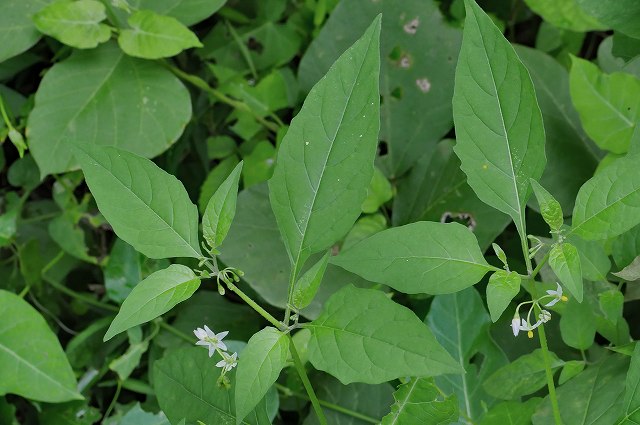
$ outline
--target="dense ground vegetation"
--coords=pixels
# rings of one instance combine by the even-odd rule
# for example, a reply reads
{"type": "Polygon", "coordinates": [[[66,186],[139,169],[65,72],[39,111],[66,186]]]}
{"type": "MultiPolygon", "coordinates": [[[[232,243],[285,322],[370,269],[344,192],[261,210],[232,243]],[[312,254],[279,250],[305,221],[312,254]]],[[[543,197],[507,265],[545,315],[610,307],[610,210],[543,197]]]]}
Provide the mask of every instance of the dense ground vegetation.
{"type": "Polygon", "coordinates": [[[0,305],[0,425],[355,424],[640,424],[639,288],[640,274],[640,27],[640,4],[631,0],[257,0],[0,0],[0,305]]]}

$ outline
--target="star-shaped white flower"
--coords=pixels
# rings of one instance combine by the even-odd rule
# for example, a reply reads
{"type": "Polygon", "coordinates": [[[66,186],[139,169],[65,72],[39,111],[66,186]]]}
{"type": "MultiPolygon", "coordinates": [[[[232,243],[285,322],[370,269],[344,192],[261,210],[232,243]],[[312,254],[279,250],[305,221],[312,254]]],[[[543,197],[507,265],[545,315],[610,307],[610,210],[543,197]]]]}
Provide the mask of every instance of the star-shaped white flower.
{"type": "Polygon", "coordinates": [[[557,302],[561,300],[563,301],[567,301],[567,297],[563,295],[563,290],[559,283],[557,283],[557,287],[556,290],[548,290],[545,292],[549,295],[554,297],[549,303],[545,304],[545,307],[550,307],[554,306],[557,302]]]}
{"type": "Polygon", "coordinates": [[[224,331],[217,334],[205,325],[204,328],[205,329],[199,328],[193,331],[196,337],[199,339],[196,343],[196,345],[207,347],[209,351],[209,357],[212,357],[216,350],[216,349],[220,349],[226,352],[227,347],[222,341],[229,331],[224,331]]]}
{"type": "Polygon", "coordinates": [[[220,367],[222,368],[222,372],[223,374],[229,371],[237,365],[237,354],[235,351],[232,355],[228,355],[225,351],[221,354],[223,355],[223,359],[217,363],[216,362],[216,367],[220,367]]]}

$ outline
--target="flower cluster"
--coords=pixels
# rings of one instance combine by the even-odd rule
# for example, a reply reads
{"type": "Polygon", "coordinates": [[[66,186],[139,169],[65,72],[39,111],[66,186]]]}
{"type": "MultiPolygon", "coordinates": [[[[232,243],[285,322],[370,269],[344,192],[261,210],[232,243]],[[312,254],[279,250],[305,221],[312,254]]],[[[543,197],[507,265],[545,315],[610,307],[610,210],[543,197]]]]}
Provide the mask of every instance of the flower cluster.
{"type": "Polygon", "coordinates": [[[545,295],[535,300],[522,303],[518,306],[511,322],[511,326],[514,336],[518,335],[520,331],[526,331],[529,338],[533,338],[533,330],[552,319],[549,311],[540,308],[540,303],[543,299],[552,298],[551,300],[544,305],[544,307],[552,307],[559,301],[567,302],[568,298],[563,295],[563,291],[561,286],[558,283],[556,290],[547,290],[545,295]],[[520,317],[519,313],[520,307],[526,304],[531,304],[528,314],[526,319],[520,317]],[[538,319],[533,325],[530,320],[530,319],[535,307],[539,310],[538,319]]]}
{"type": "Polygon", "coordinates": [[[217,352],[223,359],[216,364],[216,366],[222,368],[222,376],[223,376],[237,365],[237,353],[231,354],[227,353],[227,346],[222,340],[228,335],[228,331],[224,331],[217,334],[210,329],[206,324],[203,328],[198,328],[193,331],[198,340],[195,344],[201,346],[208,348],[210,358],[217,352]]]}

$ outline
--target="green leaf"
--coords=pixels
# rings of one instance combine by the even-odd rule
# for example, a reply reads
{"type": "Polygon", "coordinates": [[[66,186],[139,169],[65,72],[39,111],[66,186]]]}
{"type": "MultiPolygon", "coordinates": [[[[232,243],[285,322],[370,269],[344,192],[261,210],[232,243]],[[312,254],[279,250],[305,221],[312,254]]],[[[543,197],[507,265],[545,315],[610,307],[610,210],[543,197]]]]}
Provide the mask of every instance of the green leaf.
{"type": "Polygon", "coordinates": [[[638,155],[619,159],[598,173],[583,185],[578,194],[572,217],[572,232],[587,240],[599,240],[613,237],[623,233],[640,223],[640,175],[637,171],[638,163],[638,155]]]}
{"type": "Polygon", "coordinates": [[[36,28],[41,32],[55,38],[61,42],[70,46],[82,49],[95,48],[100,44],[108,41],[111,35],[111,29],[108,25],[100,23],[107,18],[105,6],[97,0],[64,0],[54,2],[38,12],[33,17],[36,28]]]}
{"type": "Polygon", "coordinates": [[[560,230],[564,223],[562,208],[559,202],[543,187],[535,180],[531,179],[530,181],[539,205],[541,214],[546,223],[550,226],[551,230],[556,232],[560,230]]]}
{"type": "Polygon", "coordinates": [[[586,365],[584,361],[579,361],[575,360],[573,361],[567,361],[563,367],[558,380],[558,384],[561,385],[568,381],[583,371],[586,365]]]}
{"type": "Polygon", "coordinates": [[[330,252],[326,252],[324,256],[309,269],[302,276],[296,283],[293,289],[293,306],[298,309],[304,309],[311,303],[316,295],[325,273],[328,263],[330,255],[330,252]]]}
{"type": "MultiPolygon", "coordinates": [[[[556,391],[563,425],[608,425],[616,423],[623,408],[624,377],[629,363],[620,355],[607,356],[604,360],[586,368],[586,370],[559,387],[556,391]]],[[[551,404],[547,396],[544,401],[540,404],[532,419],[534,425],[546,425],[554,423],[551,404]]]]}
{"type": "Polygon", "coordinates": [[[383,205],[393,197],[393,189],[391,184],[380,170],[376,167],[374,171],[373,177],[368,190],[367,196],[362,205],[362,212],[369,214],[374,213],[383,205]]]}
{"type": "MultiPolygon", "coordinates": [[[[545,363],[543,359],[543,353],[541,349],[537,349],[531,353],[524,355],[493,373],[483,384],[486,391],[494,397],[502,399],[512,399],[533,393],[542,388],[546,385],[545,367],[545,363]]],[[[557,357],[554,353],[549,353],[551,360],[551,367],[552,371],[560,367],[565,363],[557,357]]]]}
{"type": "Polygon", "coordinates": [[[397,193],[394,199],[392,220],[394,227],[418,221],[437,221],[458,220],[472,229],[478,240],[481,250],[485,250],[512,220],[508,216],[480,201],[466,181],[466,176],[460,168],[460,161],[453,151],[454,140],[446,139],[436,145],[436,152],[428,152],[422,156],[410,171],[407,177],[398,180],[397,193]]]}
{"type": "Polygon", "coordinates": [[[480,425],[495,425],[499,424],[503,425],[507,424],[512,425],[531,425],[531,417],[542,400],[539,398],[531,398],[524,402],[515,402],[509,401],[500,403],[495,406],[484,415],[480,425]]]}
{"type": "Polygon", "coordinates": [[[555,244],[550,251],[549,264],[560,281],[579,302],[582,302],[583,296],[583,285],[581,264],[579,254],[575,246],[567,242],[555,244]]]}
{"type": "Polygon", "coordinates": [[[143,354],[147,351],[149,344],[149,340],[142,340],[140,328],[132,328],[128,330],[129,336],[129,346],[124,354],[112,360],[109,364],[109,369],[117,373],[120,380],[126,381],[134,370],[138,367],[143,354]],[[134,337],[131,335],[137,335],[138,335],[134,337]]]}
{"type": "Polygon", "coordinates": [[[437,425],[451,423],[457,421],[459,414],[458,404],[455,395],[451,397],[443,396],[441,392],[435,384],[432,378],[413,378],[408,382],[399,386],[394,394],[395,402],[391,407],[391,412],[383,418],[381,425],[392,425],[396,424],[411,425],[437,425]]]}
{"type": "Polygon", "coordinates": [[[455,292],[477,283],[488,271],[497,270],[486,262],[472,233],[462,225],[454,223],[419,222],[382,231],[358,243],[338,256],[332,258],[331,262],[370,281],[383,283],[405,293],[420,293],[441,294],[455,292]]]}
{"type": "Polygon", "coordinates": [[[77,145],[76,156],[82,167],[86,181],[95,199],[99,209],[119,237],[149,258],[189,257],[198,258],[202,256],[198,241],[198,209],[192,204],[182,183],[149,160],[125,151],[111,147],[83,146],[77,145]]]}
{"type": "Polygon", "coordinates": [[[5,319],[0,324],[0,363],[4,366],[0,367],[0,394],[13,393],[32,400],[53,403],[82,399],[83,398],[76,390],[76,379],[57,338],[41,315],[20,297],[4,290],[0,290],[0,310],[5,319]]]}
{"type": "Polygon", "coordinates": [[[358,220],[350,231],[346,236],[343,242],[341,249],[346,250],[348,249],[357,243],[379,232],[388,228],[387,220],[382,214],[378,213],[378,214],[364,216],[359,219],[358,220]]]}
{"type": "Polygon", "coordinates": [[[128,57],[113,43],[107,43],[95,49],[75,52],[67,59],[55,64],[43,77],[35,97],[35,106],[29,117],[27,128],[30,149],[39,167],[42,176],[68,171],[79,167],[73,158],[71,141],[85,145],[109,145],[119,147],[145,157],[153,157],[163,152],[177,140],[191,116],[191,103],[188,91],[181,82],[159,63],[128,57]]]}
{"type": "Polygon", "coordinates": [[[74,257],[93,264],[98,264],[98,260],[89,254],[86,244],[84,231],[75,223],[73,218],[70,213],[64,213],[49,222],[48,229],[51,237],[65,252],[74,257]]]}
{"type": "Polygon", "coordinates": [[[491,318],[493,322],[497,321],[508,306],[513,298],[519,293],[520,289],[521,279],[518,273],[499,270],[492,274],[486,289],[488,307],[491,314],[491,318]]]}
{"type": "Polygon", "coordinates": [[[623,417],[619,420],[618,424],[632,424],[640,421],[640,391],[637,390],[640,385],[640,344],[636,344],[632,357],[630,366],[626,376],[624,402],[623,417]]]}
{"type": "Polygon", "coordinates": [[[232,222],[235,215],[239,181],[243,165],[242,160],[234,169],[223,183],[219,187],[209,201],[202,218],[203,236],[211,248],[215,248],[219,247],[227,235],[232,222]]]}
{"type": "Polygon", "coordinates": [[[174,306],[190,297],[200,285],[200,280],[189,267],[177,264],[172,264],[168,268],[155,272],[138,284],[131,292],[122,305],[119,312],[111,324],[104,337],[105,342],[114,336],[134,326],[150,321],[171,310],[174,306]]]}
{"type": "Polygon", "coordinates": [[[614,272],[613,274],[629,282],[633,282],[640,279],[640,256],[638,256],[627,266],[619,272],[614,272]]]}
{"type": "MultiPolygon", "coordinates": [[[[339,411],[325,407],[323,409],[328,424],[335,425],[365,425],[378,422],[388,411],[388,406],[393,403],[393,387],[387,383],[376,385],[371,385],[359,383],[344,385],[331,376],[324,375],[314,380],[314,385],[319,399],[333,404],[347,410],[339,411]],[[357,418],[350,414],[352,412],[358,414],[357,418]]],[[[302,425],[321,425],[316,415],[312,410],[302,425]]]]}
{"type": "Polygon", "coordinates": [[[564,310],[560,322],[560,328],[562,339],[568,346],[581,350],[586,350],[593,344],[596,332],[596,324],[592,311],[587,303],[578,303],[575,299],[571,299],[564,310]]]}
{"type": "MultiPolygon", "coordinates": [[[[189,347],[170,351],[160,360],[153,363],[154,388],[160,407],[172,424],[178,423],[184,417],[188,423],[195,423],[198,419],[208,425],[219,424],[231,424],[236,423],[234,391],[235,381],[235,371],[228,372],[226,376],[231,380],[231,389],[217,383],[220,373],[220,369],[215,367],[212,359],[208,357],[207,352],[199,347],[189,347]]],[[[248,417],[240,422],[244,425],[271,425],[266,402],[264,398],[248,417]]]]}
{"type": "Polygon", "coordinates": [[[609,272],[611,268],[611,262],[608,254],[605,250],[601,241],[586,241],[575,235],[570,235],[565,239],[572,244],[578,249],[583,276],[586,280],[595,281],[606,281],[609,272]]]}
{"type": "Polygon", "coordinates": [[[482,201],[512,217],[521,235],[525,235],[524,209],[530,194],[529,178],[540,180],[546,161],[544,150],[545,137],[542,116],[537,103],[534,87],[528,72],[509,43],[492,21],[473,0],[465,0],[467,10],[462,47],[458,61],[453,102],[457,142],[454,149],[460,160],[468,182],[482,201]]]}
{"type": "Polygon", "coordinates": [[[468,417],[474,420],[479,418],[497,401],[482,388],[483,382],[495,371],[507,363],[506,356],[496,344],[488,333],[490,318],[485,309],[484,304],[477,290],[472,287],[459,292],[434,297],[428,314],[425,320],[438,341],[465,371],[464,374],[436,376],[436,384],[447,394],[455,394],[458,400],[460,410],[468,417]]]}
{"type": "Polygon", "coordinates": [[[230,174],[239,162],[237,156],[233,155],[223,160],[212,169],[210,171],[200,189],[200,194],[198,200],[198,205],[200,213],[204,213],[207,205],[213,195],[230,174]]]}
{"type": "MultiPolygon", "coordinates": [[[[397,178],[405,174],[426,151],[431,151],[450,130],[452,125],[451,97],[453,92],[456,58],[460,48],[461,30],[450,24],[439,8],[439,3],[432,0],[374,1],[367,0],[340,1],[301,59],[299,70],[300,84],[305,91],[321,78],[342,51],[357,39],[379,13],[383,15],[381,38],[381,57],[380,92],[382,99],[380,140],[384,141],[388,151],[378,164],[389,178],[397,178]]],[[[407,220],[397,224],[407,224],[407,220]]]]}
{"type": "Polygon", "coordinates": [[[640,224],[625,232],[615,239],[611,247],[611,254],[618,268],[623,268],[632,263],[634,259],[640,255],[640,224]]]}
{"type": "Polygon", "coordinates": [[[263,141],[258,143],[249,155],[244,156],[244,160],[246,165],[243,170],[243,184],[245,188],[269,180],[273,174],[274,166],[274,162],[276,154],[276,150],[272,144],[268,141],[263,141]]]}
{"type": "Polygon", "coordinates": [[[580,115],[583,127],[587,133],[600,148],[619,154],[627,152],[636,124],[640,119],[640,80],[630,74],[617,72],[608,75],[599,70],[595,64],[580,58],[572,57],[572,65],[570,75],[570,89],[573,102],[580,115]]]}
{"type": "Polygon", "coordinates": [[[268,327],[253,335],[249,340],[238,361],[235,386],[236,416],[236,423],[240,424],[245,417],[255,408],[279,376],[281,371],[286,365],[289,354],[289,348],[290,340],[289,336],[274,328],[268,327]]]}
{"type": "Polygon", "coordinates": [[[593,17],[586,13],[579,5],[579,0],[525,0],[525,2],[530,9],[542,17],[548,22],[556,27],[578,32],[583,32],[595,30],[604,30],[608,28],[600,23],[593,17]]]}
{"type": "Polygon", "coordinates": [[[194,47],[203,47],[196,35],[176,19],[172,17],[160,15],[148,10],[138,10],[129,16],[128,23],[131,28],[122,30],[118,38],[118,43],[124,52],[131,56],[149,59],[157,59],[174,56],[186,49],[194,47]]]}
{"type": "Polygon", "coordinates": [[[460,367],[438,343],[430,331],[415,315],[412,311],[391,301],[383,292],[371,289],[358,289],[352,285],[348,285],[333,295],[325,304],[323,314],[307,326],[312,333],[309,343],[309,358],[314,367],[329,373],[345,384],[353,382],[380,383],[404,376],[430,376],[461,372],[460,367]]]}
{"type": "Polygon", "coordinates": [[[600,309],[604,315],[605,319],[613,323],[617,322],[623,317],[624,296],[620,290],[612,288],[604,291],[598,294],[598,302],[600,309]]]}
{"type": "Polygon", "coordinates": [[[0,16],[0,63],[27,50],[36,43],[40,39],[41,35],[37,30],[32,19],[33,15],[53,1],[54,0],[35,0],[31,1],[17,0],[5,0],[2,4],[2,12],[0,16]]]}
{"type": "Polygon", "coordinates": [[[327,74],[310,92],[300,112],[295,118],[280,145],[274,174],[269,183],[271,203],[296,275],[310,254],[326,249],[347,233],[361,213],[361,205],[367,195],[367,189],[373,175],[373,162],[376,151],[379,126],[379,95],[378,84],[380,61],[379,45],[380,21],[378,16],[361,38],[336,61],[327,74]]]}
{"type": "MultiPolygon", "coordinates": [[[[129,5],[137,10],[150,10],[162,15],[166,15],[171,16],[177,19],[185,25],[190,26],[199,22],[210,16],[226,4],[226,0],[127,0],[129,5]]],[[[123,11],[119,14],[124,16],[123,11]]]]}
{"type": "Polygon", "coordinates": [[[578,3],[585,12],[610,28],[614,29],[634,38],[640,38],[640,4],[634,0],[577,0],[578,3]]]}
{"type": "Polygon", "coordinates": [[[119,425],[171,425],[162,411],[156,414],[144,411],[141,407],[139,403],[136,403],[122,418],[118,424],[119,425]]]}

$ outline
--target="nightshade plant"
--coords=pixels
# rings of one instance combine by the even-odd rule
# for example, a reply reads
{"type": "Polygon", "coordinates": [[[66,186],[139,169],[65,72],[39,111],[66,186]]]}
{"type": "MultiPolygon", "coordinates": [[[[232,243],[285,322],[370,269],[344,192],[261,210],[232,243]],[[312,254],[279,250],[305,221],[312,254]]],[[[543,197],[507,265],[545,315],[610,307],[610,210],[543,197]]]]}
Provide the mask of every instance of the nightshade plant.
{"type": "MultiPolygon", "coordinates": [[[[366,0],[286,2],[67,0],[33,3],[8,0],[0,25],[15,41],[0,48],[0,75],[18,75],[38,60],[24,53],[45,34],[55,55],[30,104],[8,87],[0,86],[3,133],[16,149],[6,180],[19,190],[3,190],[0,241],[4,281],[0,283],[0,423],[159,424],[369,424],[630,424],[640,422],[640,349],[633,340],[640,275],[640,67],[640,8],[630,0],[525,1],[530,10],[544,18],[536,43],[557,58],[511,43],[502,33],[500,13],[490,16],[473,0],[451,2],[366,0]],[[576,33],[614,29],[598,50],[598,64],[576,56],[576,33]],[[303,44],[307,46],[295,77],[288,66],[303,44]],[[216,162],[204,181],[189,169],[216,162]],[[53,200],[41,200],[44,178],[53,200]],[[192,201],[194,179],[200,194],[197,207],[192,201]],[[197,34],[200,26],[211,30],[202,41],[197,34]],[[445,138],[453,121],[456,141],[445,138]],[[298,83],[307,98],[297,104],[298,83]],[[285,109],[296,115],[284,125],[285,109]],[[201,49],[195,58],[184,50],[201,49]]],[[[520,11],[508,9],[513,29],[520,11]]]]}

